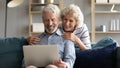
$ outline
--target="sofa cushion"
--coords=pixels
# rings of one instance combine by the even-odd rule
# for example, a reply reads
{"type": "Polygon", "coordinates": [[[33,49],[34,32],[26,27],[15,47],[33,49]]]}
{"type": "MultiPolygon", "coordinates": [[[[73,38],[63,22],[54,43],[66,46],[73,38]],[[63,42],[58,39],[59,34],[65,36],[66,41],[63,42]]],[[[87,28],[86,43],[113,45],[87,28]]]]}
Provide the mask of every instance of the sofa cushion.
{"type": "Polygon", "coordinates": [[[102,48],[111,44],[115,43],[117,42],[110,37],[106,37],[100,40],[95,44],[92,46],[92,49],[98,48],[102,48]]]}
{"type": "Polygon", "coordinates": [[[113,63],[114,59],[113,60],[114,56],[114,52],[116,48],[116,43],[112,44],[103,48],[94,49],[86,50],[82,51],[77,49],[76,52],[76,59],[75,63],[74,68],[114,68],[114,61],[113,63]]]}
{"type": "Polygon", "coordinates": [[[23,57],[22,50],[22,46],[27,44],[27,42],[25,38],[23,37],[18,37],[20,38],[15,37],[13,38],[0,38],[0,68],[21,68],[22,59],[23,57]]]}

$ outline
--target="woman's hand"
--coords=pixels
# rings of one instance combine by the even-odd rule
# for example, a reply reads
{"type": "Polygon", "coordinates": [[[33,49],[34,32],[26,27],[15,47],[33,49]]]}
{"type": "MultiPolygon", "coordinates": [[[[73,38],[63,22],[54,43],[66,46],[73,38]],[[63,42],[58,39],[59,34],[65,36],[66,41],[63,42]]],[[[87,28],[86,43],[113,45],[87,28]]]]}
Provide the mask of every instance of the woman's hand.
{"type": "Polygon", "coordinates": [[[67,66],[65,62],[60,59],[55,61],[54,62],[53,64],[55,65],[59,68],[67,68],[67,66]]]}
{"type": "Polygon", "coordinates": [[[76,43],[77,43],[78,47],[82,50],[84,50],[88,49],[84,44],[77,36],[72,33],[68,32],[65,32],[62,36],[63,38],[71,40],[76,43]]]}
{"type": "Polygon", "coordinates": [[[35,44],[39,42],[40,40],[40,38],[36,36],[30,36],[27,38],[27,42],[30,44],[35,44]]]}
{"type": "Polygon", "coordinates": [[[78,37],[72,33],[70,32],[65,32],[62,36],[63,38],[71,40],[74,42],[76,42],[76,41],[78,37]]]}

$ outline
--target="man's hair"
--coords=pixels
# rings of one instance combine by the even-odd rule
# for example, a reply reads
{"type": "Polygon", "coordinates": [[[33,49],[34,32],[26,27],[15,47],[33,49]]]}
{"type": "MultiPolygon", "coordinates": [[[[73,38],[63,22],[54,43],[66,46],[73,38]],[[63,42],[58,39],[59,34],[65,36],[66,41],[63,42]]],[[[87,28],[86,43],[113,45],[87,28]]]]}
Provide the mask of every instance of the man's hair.
{"type": "Polygon", "coordinates": [[[46,5],[43,9],[42,14],[42,18],[44,14],[44,12],[51,12],[55,13],[58,17],[59,19],[60,17],[60,10],[58,6],[53,4],[50,4],[46,5]]]}
{"type": "Polygon", "coordinates": [[[77,27],[81,27],[83,24],[84,19],[83,14],[80,8],[79,7],[79,6],[72,4],[68,6],[63,9],[61,13],[61,18],[63,19],[65,15],[70,14],[72,14],[73,18],[74,16],[77,21],[77,27]]]}

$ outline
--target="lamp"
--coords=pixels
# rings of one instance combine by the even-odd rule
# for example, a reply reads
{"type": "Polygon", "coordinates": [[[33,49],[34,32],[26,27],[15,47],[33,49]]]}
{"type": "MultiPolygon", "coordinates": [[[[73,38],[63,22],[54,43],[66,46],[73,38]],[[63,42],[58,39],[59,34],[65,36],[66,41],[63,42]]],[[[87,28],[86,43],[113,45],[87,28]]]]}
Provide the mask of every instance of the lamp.
{"type": "Polygon", "coordinates": [[[11,7],[10,8],[18,6],[24,1],[22,0],[8,0],[7,7],[11,7]]]}
{"type": "MultiPolygon", "coordinates": [[[[6,4],[5,15],[5,33],[4,33],[6,38],[7,35],[7,8],[9,7],[10,8],[18,6],[24,1],[22,0],[6,0],[6,4]]],[[[2,0],[0,0],[0,1],[1,1],[2,0]]]]}

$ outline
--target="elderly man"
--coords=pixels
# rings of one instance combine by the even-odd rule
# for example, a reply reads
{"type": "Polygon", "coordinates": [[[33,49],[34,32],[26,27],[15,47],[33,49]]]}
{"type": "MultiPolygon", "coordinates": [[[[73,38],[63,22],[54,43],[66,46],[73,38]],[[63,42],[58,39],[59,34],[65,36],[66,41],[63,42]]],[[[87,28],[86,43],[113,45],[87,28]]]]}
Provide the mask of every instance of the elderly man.
{"type": "Polygon", "coordinates": [[[47,45],[52,44],[54,44],[58,46],[59,50],[59,54],[61,59],[59,60],[55,60],[52,65],[45,66],[48,68],[52,68],[50,67],[55,68],[73,68],[73,66],[75,61],[76,55],[75,57],[75,52],[74,43],[72,41],[68,40],[65,39],[61,37],[62,33],[61,32],[58,28],[60,21],[60,11],[59,9],[56,5],[50,4],[46,6],[45,7],[42,12],[42,17],[45,29],[45,32],[36,37],[34,36],[32,36],[28,38],[28,42],[31,43],[32,41],[32,40],[36,39],[39,41],[33,43],[36,44],[44,44],[42,45],[49,44],[47,45]]]}

